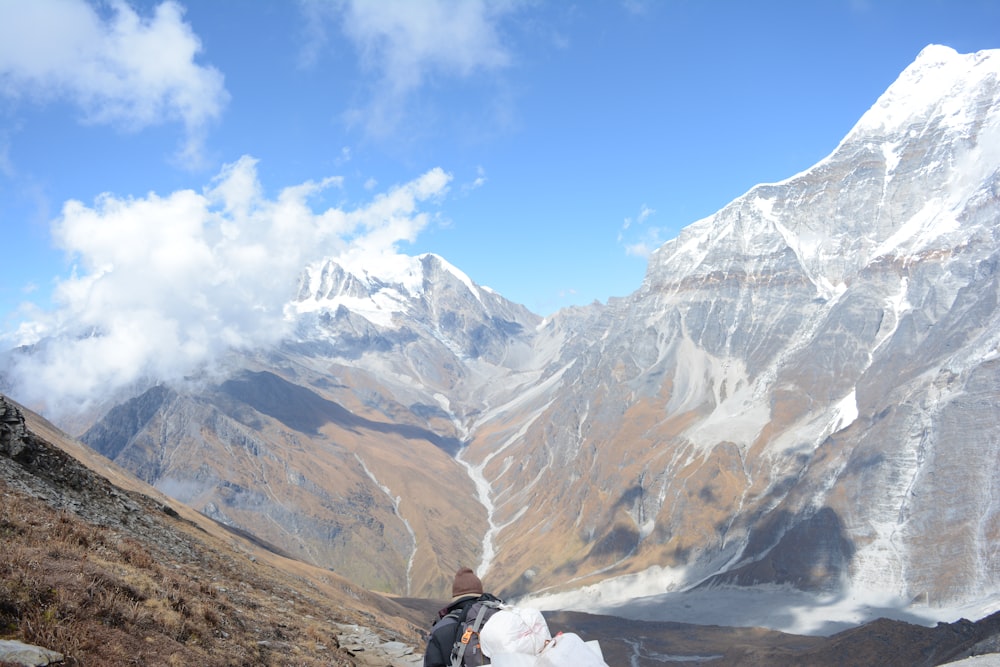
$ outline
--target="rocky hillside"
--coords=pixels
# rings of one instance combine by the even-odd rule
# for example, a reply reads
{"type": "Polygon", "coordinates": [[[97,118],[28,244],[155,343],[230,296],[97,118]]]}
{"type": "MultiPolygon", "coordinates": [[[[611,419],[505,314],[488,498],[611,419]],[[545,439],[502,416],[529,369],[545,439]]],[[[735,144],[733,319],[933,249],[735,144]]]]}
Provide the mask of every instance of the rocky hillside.
{"type": "Polygon", "coordinates": [[[329,572],[292,560],[245,534],[233,532],[154,491],[62,435],[50,425],[0,395],[0,639],[10,638],[58,652],[69,665],[419,665],[423,618],[392,601],[370,593],[329,572]],[[90,468],[69,454],[70,450],[86,458],[90,468]]]}

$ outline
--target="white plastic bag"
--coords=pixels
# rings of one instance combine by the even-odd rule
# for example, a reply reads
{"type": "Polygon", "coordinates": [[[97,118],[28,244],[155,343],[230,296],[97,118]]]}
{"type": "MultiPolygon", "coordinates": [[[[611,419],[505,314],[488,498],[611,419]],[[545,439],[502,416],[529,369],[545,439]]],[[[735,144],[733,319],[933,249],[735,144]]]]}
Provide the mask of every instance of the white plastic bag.
{"type": "Polygon", "coordinates": [[[595,642],[584,642],[576,633],[559,633],[549,644],[538,657],[534,667],[609,667],[603,659],[599,645],[595,642]]]}
{"type": "Polygon", "coordinates": [[[497,653],[491,659],[491,663],[492,667],[537,667],[538,656],[521,653],[497,653]]]}
{"type": "Polygon", "coordinates": [[[494,655],[509,654],[521,654],[533,656],[542,651],[551,635],[546,622],[540,611],[530,608],[505,605],[491,617],[481,630],[479,639],[484,654],[492,659],[494,655]]]}

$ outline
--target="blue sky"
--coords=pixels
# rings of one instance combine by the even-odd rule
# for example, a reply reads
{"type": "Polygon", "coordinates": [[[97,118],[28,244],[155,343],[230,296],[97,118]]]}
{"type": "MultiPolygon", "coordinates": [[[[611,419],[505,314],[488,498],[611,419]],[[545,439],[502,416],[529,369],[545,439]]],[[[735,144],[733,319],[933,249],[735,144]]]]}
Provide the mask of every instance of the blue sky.
{"type": "Polygon", "coordinates": [[[6,251],[0,269],[0,339],[6,347],[51,333],[116,326],[137,315],[182,330],[216,321],[215,336],[240,338],[240,327],[226,324],[241,309],[273,309],[293,288],[295,271],[322,254],[436,252],[477,281],[544,316],[560,308],[629,294],[641,285],[648,252],[758,183],[782,180],[823,159],[926,44],[941,43],[964,53],[1000,47],[1000,2],[984,0],[849,0],[761,2],[691,0],[560,2],[453,0],[208,0],[182,2],[55,0],[0,0],[0,219],[6,251]],[[210,305],[185,310],[183,299],[210,305]]]}

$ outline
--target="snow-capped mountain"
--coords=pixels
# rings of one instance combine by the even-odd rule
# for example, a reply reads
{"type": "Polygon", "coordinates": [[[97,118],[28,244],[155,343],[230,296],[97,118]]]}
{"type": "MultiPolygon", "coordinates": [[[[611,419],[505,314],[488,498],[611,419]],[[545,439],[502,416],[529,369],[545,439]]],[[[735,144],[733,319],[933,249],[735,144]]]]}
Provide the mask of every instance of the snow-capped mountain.
{"type": "Polygon", "coordinates": [[[697,221],[653,254],[643,284],[629,297],[540,318],[470,279],[437,255],[425,255],[382,266],[330,261],[307,269],[287,310],[299,326],[283,346],[234,359],[231,377],[206,389],[158,388],[115,409],[85,435],[87,442],[179,499],[374,588],[413,594],[440,594],[456,565],[478,563],[493,587],[508,594],[571,589],[622,576],[654,573],[645,594],[703,586],[777,584],[826,593],[854,585],[934,605],[1000,593],[1000,401],[998,266],[1000,247],[1000,50],[961,55],[943,46],[925,49],[824,161],[782,182],[757,186],[709,218],[697,221]]]}
{"type": "Polygon", "coordinates": [[[223,522],[248,530],[293,555],[332,569],[372,588],[424,594],[449,582],[457,562],[475,563],[482,540],[466,538],[480,532],[484,511],[477,501],[477,487],[454,457],[467,437],[468,413],[477,411],[506,375],[524,375],[534,357],[529,338],[540,317],[474,283],[438,256],[427,255],[383,265],[378,278],[331,262],[304,270],[297,296],[286,308],[297,321],[296,333],[279,347],[228,359],[229,374],[221,380],[174,387],[157,386],[115,408],[83,435],[84,441],[163,490],[223,522]],[[458,498],[468,499],[448,507],[427,508],[458,498]]]}
{"type": "MultiPolygon", "coordinates": [[[[662,577],[665,586],[689,587],[700,582],[785,583],[808,588],[839,588],[843,579],[905,597],[936,601],[997,589],[1000,562],[993,547],[1000,527],[994,496],[998,480],[997,235],[1000,218],[1000,53],[961,54],[930,46],[871,109],[832,154],[813,168],[781,183],[756,187],[708,219],[697,222],[654,253],[642,289],[611,308],[610,324],[564,379],[565,385],[587,389],[562,391],[520,439],[518,448],[555,455],[554,464],[534,466],[525,476],[547,490],[566,474],[591,480],[569,503],[555,503],[555,525],[566,526],[557,541],[572,548],[544,564],[518,564],[545,574],[569,561],[633,572],[655,565],[674,569],[662,577]]],[[[558,584],[560,576],[542,575],[542,583],[558,584]]],[[[497,444],[477,441],[485,455],[497,444]]]]}

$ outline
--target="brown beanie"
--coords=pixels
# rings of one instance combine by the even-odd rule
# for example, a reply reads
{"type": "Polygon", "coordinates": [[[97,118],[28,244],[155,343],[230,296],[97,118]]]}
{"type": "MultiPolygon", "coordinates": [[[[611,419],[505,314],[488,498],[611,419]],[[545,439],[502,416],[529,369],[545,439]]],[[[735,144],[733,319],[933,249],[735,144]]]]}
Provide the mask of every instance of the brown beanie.
{"type": "Polygon", "coordinates": [[[484,592],[482,583],[472,570],[466,567],[458,570],[454,579],[452,591],[453,598],[456,598],[468,595],[482,595],[484,592]]]}

